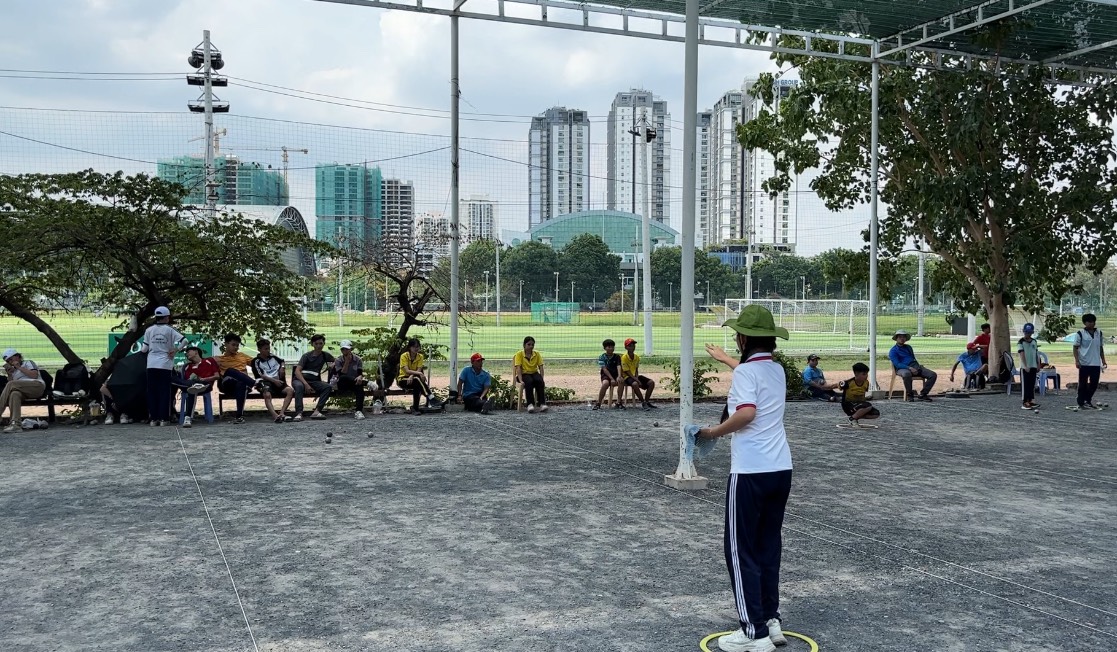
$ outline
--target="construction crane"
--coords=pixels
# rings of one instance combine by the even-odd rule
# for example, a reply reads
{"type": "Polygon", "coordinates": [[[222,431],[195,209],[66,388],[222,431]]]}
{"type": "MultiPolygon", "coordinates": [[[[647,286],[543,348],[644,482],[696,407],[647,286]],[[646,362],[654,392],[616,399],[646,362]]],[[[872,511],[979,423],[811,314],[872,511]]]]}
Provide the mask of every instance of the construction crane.
{"type": "MultiPolygon", "coordinates": [[[[220,141],[221,137],[227,135],[227,128],[221,128],[213,132],[213,146],[214,156],[220,156],[220,141]]],[[[205,140],[206,136],[200,136],[198,137],[192,138],[187,141],[188,143],[203,140],[205,140]]]]}
{"type": "Polygon", "coordinates": [[[289,153],[293,152],[296,153],[308,154],[310,152],[305,148],[291,148],[286,146],[282,146],[278,148],[237,148],[242,151],[269,151],[273,152],[278,151],[282,152],[282,169],[284,182],[287,183],[288,177],[289,153]]]}

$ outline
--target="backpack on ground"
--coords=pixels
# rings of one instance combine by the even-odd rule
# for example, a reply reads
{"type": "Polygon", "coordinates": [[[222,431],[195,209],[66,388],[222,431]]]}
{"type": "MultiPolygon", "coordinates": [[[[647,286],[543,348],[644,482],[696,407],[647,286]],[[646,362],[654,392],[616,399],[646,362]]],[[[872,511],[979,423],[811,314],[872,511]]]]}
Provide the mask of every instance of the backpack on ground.
{"type": "Polygon", "coordinates": [[[1001,367],[999,371],[998,381],[1001,383],[1007,383],[1011,381],[1014,375],[1015,370],[1014,359],[1012,355],[1006,351],[1001,351],[1001,367]]]}
{"type": "Polygon", "coordinates": [[[58,371],[54,381],[53,396],[61,398],[83,398],[92,394],[93,379],[87,366],[81,362],[68,364],[58,371]]]}

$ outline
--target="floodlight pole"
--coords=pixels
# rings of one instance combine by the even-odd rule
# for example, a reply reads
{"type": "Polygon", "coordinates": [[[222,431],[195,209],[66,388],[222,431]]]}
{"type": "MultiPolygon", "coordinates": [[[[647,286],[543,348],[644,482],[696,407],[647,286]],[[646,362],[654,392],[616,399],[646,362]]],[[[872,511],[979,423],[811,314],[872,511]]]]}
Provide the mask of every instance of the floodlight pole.
{"type": "Polygon", "coordinates": [[[918,269],[918,287],[917,298],[918,302],[917,315],[917,336],[924,337],[924,328],[926,307],[925,302],[925,263],[924,242],[920,239],[919,246],[918,269]]]}
{"type": "Polygon", "coordinates": [[[873,43],[872,48],[871,107],[871,203],[870,210],[869,293],[869,339],[868,346],[870,373],[869,378],[872,389],[878,387],[876,380],[877,370],[877,317],[878,295],[878,242],[879,220],[878,214],[879,206],[879,80],[880,76],[879,43],[873,43]]]}
{"type": "MultiPolygon", "coordinates": [[[[456,387],[458,355],[459,288],[460,264],[459,256],[460,224],[459,125],[459,104],[460,100],[459,77],[459,16],[455,14],[450,17],[451,28],[450,32],[451,68],[450,72],[451,120],[451,137],[450,240],[451,275],[450,284],[450,333],[449,356],[449,387],[456,387]]],[[[454,4],[455,11],[459,10],[465,0],[456,0],[454,4]]]]}
{"type": "Polygon", "coordinates": [[[203,60],[205,135],[205,212],[208,219],[214,219],[216,215],[216,180],[215,167],[214,132],[212,77],[212,50],[209,30],[203,30],[203,60]]]}
{"type": "Polygon", "coordinates": [[[681,276],[680,294],[681,298],[680,366],[679,461],[675,473],[664,477],[669,486],[688,489],[706,489],[707,480],[698,475],[693,463],[685,454],[686,442],[685,426],[693,422],[694,313],[695,295],[695,224],[697,121],[699,10],[699,0],[686,0],[686,20],[684,56],[684,130],[683,151],[684,167],[683,182],[681,276]]]}

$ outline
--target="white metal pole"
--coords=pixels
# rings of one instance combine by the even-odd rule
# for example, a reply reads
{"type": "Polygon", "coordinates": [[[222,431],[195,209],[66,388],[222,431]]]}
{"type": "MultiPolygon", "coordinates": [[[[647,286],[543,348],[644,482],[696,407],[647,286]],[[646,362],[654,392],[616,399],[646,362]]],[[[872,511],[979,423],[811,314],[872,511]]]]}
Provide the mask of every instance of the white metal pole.
{"type": "MultiPolygon", "coordinates": [[[[450,241],[451,275],[450,286],[450,334],[449,357],[449,387],[456,387],[458,356],[459,284],[460,267],[459,252],[460,233],[459,160],[459,17],[453,14],[450,18],[451,26],[450,32],[451,68],[450,72],[451,118],[451,136],[450,241]]],[[[461,6],[456,3],[455,9],[461,6]]]]}
{"type": "Polygon", "coordinates": [[[874,43],[872,47],[871,108],[871,196],[869,269],[870,273],[869,288],[869,322],[868,326],[869,336],[868,348],[870,372],[869,377],[872,388],[877,388],[876,376],[877,372],[877,317],[878,295],[878,242],[879,220],[878,216],[879,200],[879,82],[880,73],[879,43],[874,43]]]}
{"type": "Polygon", "coordinates": [[[679,463],[673,478],[677,480],[698,480],[693,463],[685,457],[686,438],[683,428],[693,422],[694,312],[695,223],[697,120],[699,0],[686,0],[686,15],[684,71],[684,100],[683,169],[681,280],[680,293],[681,299],[680,366],[679,463]]]}
{"type": "Polygon", "coordinates": [[[918,303],[917,336],[924,337],[924,328],[926,307],[925,304],[925,261],[924,244],[920,240],[919,247],[918,270],[918,290],[917,297],[918,303]]]}
{"type": "Polygon", "coordinates": [[[501,287],[500,264],[500,252],[502,245],[499,236],[499,230],[497,230],[496,249],[496,278],[495,282],[496,300],[496,326],[501,326],[501,287]]]}
{"type": "Polygon", "coordinates": [[[213,117],[212,66],[210,34],[210,30],[203,30],[203,45],[204,65],[203,69],[204,89],[205,143],[205,172],[205,211],[208,218],[213,219],[216,214],[216,181],[213,140],[214,126],[213,117]]]}
{"type": "MultiPolygon", "coordinates": [[[[643,291],[644,337],[643,349],[646,356],[650,356],[653,350],[652,307],[652,280],[650,260],[652,251],[651,246],[650,223],[651,201],[649,160],[648,153],[649,142],[645,134],[642,152],[642,170],[644,182],[645,206],[643,212],[641,246],[644,264],[643,275],[643,291]]],[[[645,119],[645,131],[649,128],[645,119]]]]}

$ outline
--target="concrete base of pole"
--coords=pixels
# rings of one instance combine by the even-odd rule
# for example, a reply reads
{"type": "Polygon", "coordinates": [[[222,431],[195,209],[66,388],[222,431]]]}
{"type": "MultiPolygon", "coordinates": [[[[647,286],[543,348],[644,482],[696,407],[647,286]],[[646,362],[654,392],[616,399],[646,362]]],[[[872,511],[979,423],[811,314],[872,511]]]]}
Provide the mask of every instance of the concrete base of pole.
{"type": "Polygon", "coordinates": [[[665,475],[664,477],[666,486],[679,490],[690,491],[707,490],[709,482],[707,478],[700,476],[686,479],[677,477],[676,475],[665,475]]]}

